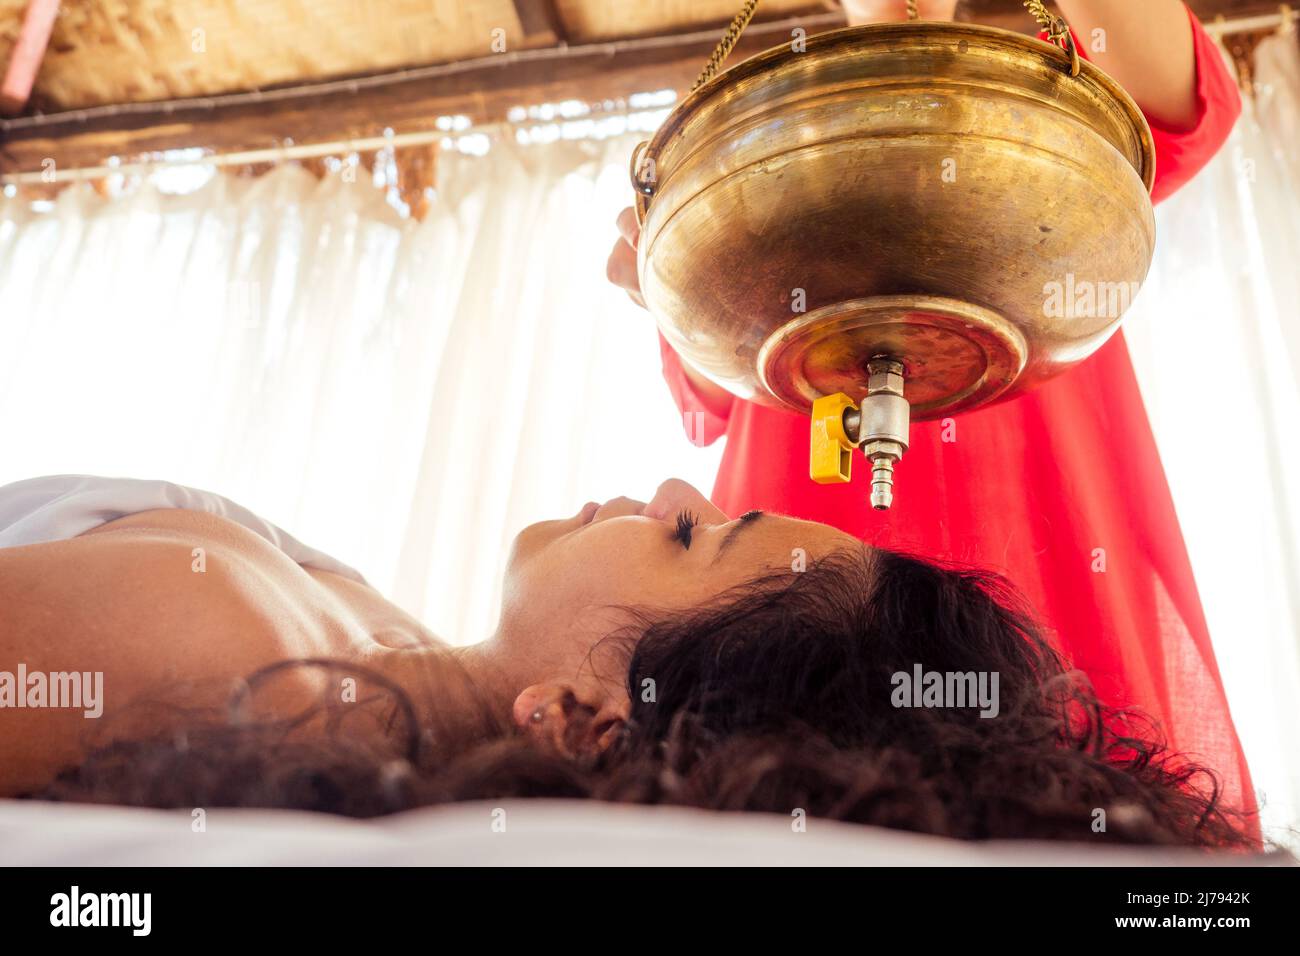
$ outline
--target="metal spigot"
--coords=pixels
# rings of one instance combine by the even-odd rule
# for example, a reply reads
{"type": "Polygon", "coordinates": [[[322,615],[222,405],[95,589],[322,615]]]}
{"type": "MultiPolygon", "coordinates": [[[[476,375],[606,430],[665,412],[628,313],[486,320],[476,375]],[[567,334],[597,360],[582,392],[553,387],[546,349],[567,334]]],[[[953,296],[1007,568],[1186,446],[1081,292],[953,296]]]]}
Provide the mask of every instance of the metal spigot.
{"type": "Polygon", "coordinates": [[[849,453],[854,446],[859,447],[872,464],[871,505],[877,510],[889,510],[893,501],[894,468],[908,448],[910,407],[904,395],[904,368],[902,363],[886,355],[879,355],[868,361],[868,392],[859,407],[843,394],[823,397],[814,403],[812,440],[811,477],[820,483],[847,482],[851,476],[849,453]]]}
{"type": "Polygon", "coordinates": [[[873,466],[871,504],[877,510],[888,510],[893,502],[894,466],[907,450],[910,424],[910,407],[904,395],[904,369],[902,363],[885,356],[876,356],[868,364],[868,392],[860,407],[857,434],[858,444],[873,466]]]}

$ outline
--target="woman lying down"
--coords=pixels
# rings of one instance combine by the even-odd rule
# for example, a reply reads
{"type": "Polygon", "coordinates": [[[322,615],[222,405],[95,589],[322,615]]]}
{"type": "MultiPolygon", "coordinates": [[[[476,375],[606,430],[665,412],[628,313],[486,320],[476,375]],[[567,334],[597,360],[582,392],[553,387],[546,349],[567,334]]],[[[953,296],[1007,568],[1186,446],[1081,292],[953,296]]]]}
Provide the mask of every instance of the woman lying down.
{"type": "Polygon", "coordinates": [[[0,795],[160,807],[292,807],[364,817],[453,800],[560,797],[809,815],[970,839],[1007,837],[1253,847],[1249,823],[1218,802],[1213,772],[1164,749],[1157,728],[1135,715],[1105,711],[1054,651],[1003,579],[877,550],[827,526],[757,512],[730,521],[687,483],[667,480],[648,504],[622,497],[522,531],[507,562],[501,623],[483,644],[452,648],[341,565],[222,497],[166,483],[63,476],[0,487],[0,795]]]}

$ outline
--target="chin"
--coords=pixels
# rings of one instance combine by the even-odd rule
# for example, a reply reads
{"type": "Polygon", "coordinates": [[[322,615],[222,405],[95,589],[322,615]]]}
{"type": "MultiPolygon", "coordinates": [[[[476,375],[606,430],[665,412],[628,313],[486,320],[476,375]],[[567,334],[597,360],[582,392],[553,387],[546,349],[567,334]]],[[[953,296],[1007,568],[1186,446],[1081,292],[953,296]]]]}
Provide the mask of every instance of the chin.
{"type": "Polygon", "coordinates": [[[516,535],[512,543],[507,561],[507,569],[516,567],[527,562],[536,554],[569,531],[573,530],[571,521],[562,519],[539,522],[529,525],[516,535]]]}

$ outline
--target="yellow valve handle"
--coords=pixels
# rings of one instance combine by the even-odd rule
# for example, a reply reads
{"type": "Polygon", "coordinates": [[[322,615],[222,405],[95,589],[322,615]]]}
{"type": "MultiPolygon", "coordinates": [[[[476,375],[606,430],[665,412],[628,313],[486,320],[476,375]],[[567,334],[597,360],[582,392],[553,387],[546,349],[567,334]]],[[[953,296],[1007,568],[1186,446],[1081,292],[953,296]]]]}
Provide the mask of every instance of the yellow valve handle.
{"type": "Polygon", "coordinates": [[[856,446],[846,433],[844,427],[844,415],[847,410],[857,410],[858,406],[845,394],[837,393],[814,400],[811,416],[811,434],[810,475],[813,481],[823,484],[846,483],[851,480],[852,453],[856,446]]]}

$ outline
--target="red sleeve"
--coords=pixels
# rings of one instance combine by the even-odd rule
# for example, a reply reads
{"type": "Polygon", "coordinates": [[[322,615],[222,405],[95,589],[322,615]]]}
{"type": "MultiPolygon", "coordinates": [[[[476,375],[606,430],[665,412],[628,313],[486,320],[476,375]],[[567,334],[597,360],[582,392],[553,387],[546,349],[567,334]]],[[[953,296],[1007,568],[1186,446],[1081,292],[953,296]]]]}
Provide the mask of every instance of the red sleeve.
{"type": "MultiPolygon", "coordinates": [[[[1192,28],[1196,72],[1197,118],[1190,128],[1182,129],[1164,125],[1147,117],[1154,139],[1156,158],[1156,173],[1152,193],[1153,202],[1158,203],[1171,195],[1188,182],[1214,157],[1226,141],[1243,109],[1236,83],[1217,48],[1194,12],[1185,7],[1192,28]]],[[[1087,59],[1087,47],[1075,36],[1081,56],[1087,59]]]]}
{"type": "Polygon", "coordinates": [[[683,369],[681,358],[661,334],[659,335],[663,374],[673,399],[682,415],[683,426],[689,440],[700,447],[710,445],[725,433],[730,415],[737,399],[732,399],[727,405],[724,413],[711,409],[703,402],[683,369]]]}

